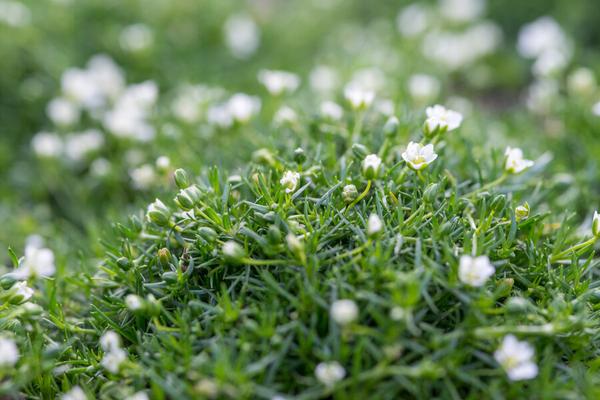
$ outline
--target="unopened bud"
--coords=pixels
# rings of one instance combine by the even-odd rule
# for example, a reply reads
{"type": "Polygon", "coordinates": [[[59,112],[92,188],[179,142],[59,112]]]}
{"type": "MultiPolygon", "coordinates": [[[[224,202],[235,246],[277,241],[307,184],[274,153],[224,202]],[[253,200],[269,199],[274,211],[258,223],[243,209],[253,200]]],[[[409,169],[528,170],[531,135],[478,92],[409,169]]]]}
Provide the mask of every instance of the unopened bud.
{"type": "Polygon", "coordinates": [[[174,171],[174,179],[176,184],[180,189],[184,189],[188,187],[190,185],[190,181],[187,172],[183,169],[180,168],[174,171]]]}
{"type": "Polygon", "coordinates": [[[355,185],[351,184],[347,185],[346,184],[343,188],[342,195],[343,199],[346,204],[352,203],[358,196],[358,191],[355,185]]]}

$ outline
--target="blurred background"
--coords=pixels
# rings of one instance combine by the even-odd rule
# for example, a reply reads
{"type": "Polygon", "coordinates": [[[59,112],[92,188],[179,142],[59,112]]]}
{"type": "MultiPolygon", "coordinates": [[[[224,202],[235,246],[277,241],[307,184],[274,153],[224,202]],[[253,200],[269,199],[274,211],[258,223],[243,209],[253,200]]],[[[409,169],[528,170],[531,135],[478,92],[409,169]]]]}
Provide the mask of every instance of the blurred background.
{"type": "Polygon", "coordinates": [[[296,128],[290,120],[311,121],[318,115],[336,118],[346,84],[355,83],[377,92],[376,112],[408,119],[420,119],[425,106],[440,102],[465,114],[464,136],[474,144],[473,153],[482,155],[486,149],[513,144],[527,149],[527,153],[540,158],[545,177],[560,194],[552,205],[575,211],[581,220],[597,205],[600,192],[597,156],[600,152],[600,94],[596,82],[600,66],[600,16],[596,0],[441,0],[437,1],[281,0],[234,1],[230,0],[0,0],[0,231],[0,248],[21,248],[28,235],[42,235],[62,257],[101,255],[100,237],[110,237],[112,221],[122,221],[161,194],[172,193],[171,171],[182,166],[193,172],[206,164],[233,171],[246,163],[255,149],[293,140],[296,128]],[[287,70],[299,81],[293,95],[266,86],[265,70],[287,70]]]}

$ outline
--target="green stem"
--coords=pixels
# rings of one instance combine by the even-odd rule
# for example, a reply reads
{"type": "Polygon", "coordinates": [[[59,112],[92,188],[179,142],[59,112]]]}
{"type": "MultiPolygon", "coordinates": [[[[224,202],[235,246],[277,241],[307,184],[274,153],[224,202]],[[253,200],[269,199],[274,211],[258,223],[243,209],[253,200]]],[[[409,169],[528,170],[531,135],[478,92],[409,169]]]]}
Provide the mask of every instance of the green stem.
{"type": "Polygon", "coordinates": [[[484,185],[478,189],[475,190],[464,195],[462,196],[465,197],[470,198],[482,192],[498,185],[502,183],[508,178],[508,174],[504,173],[500,176],[500,177],[495,180],[484,185]]]}
{"type": "Polygon", "coordinates": [[[593,246],[598,238],[595,236],[590,239],[584,242],[574,245],[567,249],[555,255],[550,258],[550,262],[555,262],[564,258],[569,255],[573,254],[573,253],[582,249],[585,249],[590,246],[593,246]]]}

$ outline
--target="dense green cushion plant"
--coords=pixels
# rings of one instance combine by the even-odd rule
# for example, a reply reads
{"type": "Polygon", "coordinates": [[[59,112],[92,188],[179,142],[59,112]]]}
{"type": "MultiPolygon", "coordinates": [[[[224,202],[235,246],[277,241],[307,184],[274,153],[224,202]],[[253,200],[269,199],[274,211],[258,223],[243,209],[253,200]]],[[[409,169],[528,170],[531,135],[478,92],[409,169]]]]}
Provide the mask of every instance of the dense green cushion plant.
{"type": "Polygon", "coordinates": [[[459,130],[438,129],[429,118],[420,134],[415,122],[369,120],[365,125],[358,102],[353,129],[335,128],[316,118],[284,146],[256,151],[253,162],[233,176],[211,167],[192,177],[182,170],[174,172],[179,193],[150,205],[144,218],[133,216],[130,223],[115,225],[116,237],[106,239],[107,255],[95,275],[60,283],[50,280],[38,288],[46,295],[41,307],[21,302],[11,274],[2,278],[6,302],[0,314],[3,330],[11,331],[22,356],[14,368],[3,368],[2,390],[7,393],[23,392],[34,397],[53,397],[78,385],[91,396],[121,399],[141,390],[155,398],[452,398],[593,398],[598,396],[598,289],[592,274],[597,263],[592,257],[599,221],[581,238],[560,211],[539,213],[522,200],[539,199],[539,170],[513,152],[503,157],[496,151],[477,169],[459,130]],[[437,157],[420,146],[431,141],[437,157]],[[404,146],[411,138],[420,142],[404,146]]]}

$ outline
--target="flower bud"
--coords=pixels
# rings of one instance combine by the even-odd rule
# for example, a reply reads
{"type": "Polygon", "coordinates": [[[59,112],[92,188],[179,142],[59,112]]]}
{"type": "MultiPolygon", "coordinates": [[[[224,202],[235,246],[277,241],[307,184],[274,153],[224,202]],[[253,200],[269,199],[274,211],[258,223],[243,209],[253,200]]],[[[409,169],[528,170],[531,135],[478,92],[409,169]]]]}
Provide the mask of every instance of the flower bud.
{"type": "Polygon", "coordinates": [[[265,148],[263,148],[256,150],[252,155],[252,160],[257,163],[270,166],[274,166],[276,163],[275,159],[273,155],[269,150],[265,148]]]}
{"type": "Polygon", "coordinates": [[[224,243],[222,247],[222,252],[224,257],[228,260],[234,262],[240,262],[246,257],[246,253],[244,249],[241,245],[234,241],[231,240],[224,243]]]}
{"type": "Polygon", "coordinates": [[[600,237],[600,215],[596,210],[594,213],[592,225],[592,231],[594,236],[596,237],[600,237]]]}
{"type": "Polygon", "coordinates": [[[201,196],[200,190],[197,186],[193,185],[181,190],[174,199],[180,208],[184,210],[188,210],[193,209],[196,203],[200,200],[201,196]]]}
{"type": "Polygon", "coordinates": [[[437,183],[432,183],[427,186],[423,193],[423,198],[426,202],[431,203],[435,200],[436,197],[439,192],[440,185],[437,183]]]}
{"type": "Polygon", "coordinates": [[[286,242],[289,249],[296,257],[301,258],[304,256],[304,244],[300,238],[299,238],[295,235],[289,232],[286,236],[286,242]]]}
{"type": "Polygon", "coordinates": [[[178,188],[183,189],[187,188],[190,184],[190,181],[187,172],[183,169],[180,168],[174,171],[174,179],[176,184],[178,188]]]}
{"type": "Polygon", "coordinates": [[[119,257],[116,261],[117,265],[123,270],[128,270],[130,269],[132,265],[130,261],[127,257],[119,257]]]}
{"type": "Polygon", "coordinates": [[[385,124],[383,128],[383,131],[386,136],[392,136],[396,134],[399,126],[399,121],[397,117],[396,116],[393,116],[389,117],[385,124]]]}
{"type": "Polygon", "coordinates": [[[281,242],[281,232],[279,228],[275,225],[271,225],[268,229],[267,236],[269,243],[273,244],[277,244],[281,242]]]}
{"type": "Polygon", "coordinates": [[[209,243],[213,243],[217,238],[217,234],[215,230],[209,227],[199,227],[198,232],[199,236],[207,242],[209,243]]]}
{"type": "Polygon", "coordinates": [[[379,215],[372,213],[369,217],[367,223],[367,235],[370,237],[374,237],[378,235],[382,230],[383,228],[383,224],[381,220],[378,216],[379,215]]]}
{"type": "Polygon", "coordinates": [[[144,301],[141,297],[133,294],[130,294],[126,296],[125,300],[125,304],[130,311],[137,312],[143,310],[145,306],[144,301]]]}
{"type": "Polygon", "coordinates": [[[301,164],[305,162],[303,161],[306,161],[306,156],[304,150],[301,148],[297,148],[294,152],[294,159],[297,164],[301,164]]]}
{"type": "Polygon", "coordinates": [[[352,203],[358,196],[358,191],[355,185],[351,184],[343,186],[342,196],[345,203],[348,204],[352,203]]]}
{"type": "Polygon", "coordinates": [[[381,168],[382,160],[375,154],[370,154],[365,157],[362,163],[362,172],[365,178],[371,180],[377,178],[380,172],[381,168]]]}
{"type": "Polygon", "coordinates": [[[160,226],[168,226],[170,217],[170,211],[164,203],[158,199],[156,199],[155,202],[150,204],[147,210],[146,216],[148,221],[160,226]]]}
{"type": "Polygon", "coordinates": [[[359,143],[354,143],[352,146],[352,152],[355,157],[360,160],[364,159],[369,153],[369,151],[367,147],[359,143]]]}
{"type": "Polygon", "coordinates": [[[162,248],[158,250],[158,258],[159,264],[163,267],[167,267],[169,264],[171,260],[171,255],[170,251],[166,248],[162,248]]]}
{"type": "Polygon", "coordinates": [[[517,221],[520,221],[528,218],[530,213],[530,207],[529,205],[526,201],[524,204],[516,207],[515,210],[515,216],[517,221]]]}

